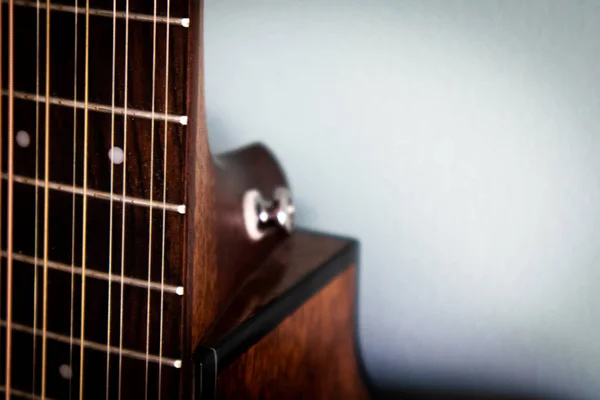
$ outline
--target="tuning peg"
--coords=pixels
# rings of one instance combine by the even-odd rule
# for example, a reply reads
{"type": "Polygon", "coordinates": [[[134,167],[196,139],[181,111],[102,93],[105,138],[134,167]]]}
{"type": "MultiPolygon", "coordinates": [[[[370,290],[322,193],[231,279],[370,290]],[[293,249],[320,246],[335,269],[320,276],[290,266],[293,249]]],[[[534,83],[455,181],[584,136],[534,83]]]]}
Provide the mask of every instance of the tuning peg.
{"type": "Polygon", "coordinates": [[[281,229],[290,234],[293,230],[295,225],[295,208],[292,202],[291,193],[289,189],[284,187],[279,187],[274,190],[272,199],[265,199],[261,192],[255,189],[248,190],[244,195],[243,204],[243,211],[246,229],[249,236],[252,240],[259,240],[267,234],[281,229]]]}

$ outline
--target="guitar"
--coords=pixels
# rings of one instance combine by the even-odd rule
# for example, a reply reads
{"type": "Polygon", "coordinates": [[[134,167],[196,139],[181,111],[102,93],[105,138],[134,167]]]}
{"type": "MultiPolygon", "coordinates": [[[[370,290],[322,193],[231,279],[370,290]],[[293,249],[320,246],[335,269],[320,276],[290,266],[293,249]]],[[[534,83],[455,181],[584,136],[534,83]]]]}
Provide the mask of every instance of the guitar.
{"type": "Polygon", "coordinates": [[[1,11],[2,94],[1,109],[2,142],[0,320],[0,393],[7,399],[62,399],[355,398],[366,397],[356,358],[354,332],[354,294],[357,241],[294,228],[295,212],[287,180],[275,157],[260,143],[220,155],[211,154],[207,139],[203,89],[202,4],[196,1],[176,0],[3,0],[1,11]]]}

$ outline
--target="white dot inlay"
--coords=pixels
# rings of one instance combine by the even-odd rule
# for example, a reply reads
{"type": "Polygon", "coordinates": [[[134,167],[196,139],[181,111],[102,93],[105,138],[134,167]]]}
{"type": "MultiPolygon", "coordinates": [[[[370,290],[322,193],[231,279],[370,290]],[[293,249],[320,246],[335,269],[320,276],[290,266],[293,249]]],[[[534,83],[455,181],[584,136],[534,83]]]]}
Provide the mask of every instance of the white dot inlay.
{"type": "Polygon", "coordinates": [[[184,293],[184,288],[180,286],[176,288],[176,293],[177,295],[182,296],[184,293]]]}
{"type": "Polygon", "coordinates": [[[70,366],[65,364],[61,364],[59,368],[59,372],[62,378],[69,380],[72,378],[72,370],[70,366]]]}
{"type": "Polygon", "coordinates": [[[124,155],[123,150],[119,147],[115,146],[109,150],[108,155],[109,159],[115,164],[119,164],[123,163],[124,159],[124,155]]]}
{"type": "Polygon", "coordinates": [[[25,148],[29,146],[31,141],[31,139],[29,133],[23,130],[19,130],[16,135],[16,141],[17,143],[20,147],[25,148]]]}

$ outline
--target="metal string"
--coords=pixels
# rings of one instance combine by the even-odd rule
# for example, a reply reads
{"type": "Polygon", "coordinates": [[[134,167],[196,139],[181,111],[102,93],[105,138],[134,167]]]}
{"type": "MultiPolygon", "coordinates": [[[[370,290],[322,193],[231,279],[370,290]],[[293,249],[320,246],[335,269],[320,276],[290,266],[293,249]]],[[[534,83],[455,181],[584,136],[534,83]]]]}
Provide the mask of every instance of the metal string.
{"type": "Polygon", "coordinates": [[[82,225],[82,250],[81,273],[81,327],[80,364],[79,371],[80,375],[79,380],[79,398],[83,400],[84,384],[84,353],[85,348],[83,344],[85,340],[85,315],[86,293],[86,265],[87,259],[86,255],[87,251],[87,204],[88,168],[88,125],[89,121],[88,114],[88,97],[89,87],[88,83],[89,69],[89,0],[86,0],[86,7],[85,20],[86,24],[85,39],[85,61],[84,84],[84,143],[83,166],[83,196],[82,225]]]}
{"type": "MultiPolygon", "coordinates": [[[[50,133],[50,106],[47,101],[45,105],[45,130],[45,155],[44,166],[45,170],[44,183],[44,229],[43,252],[43,311],[42,334],[42,377],[41,398],[44,400],[46,395],[46,382],[47,344],[46,340],[47,330],[47,297],[48,256],[48,242],[49,220],[49,171],[50,159],[49,155],[50,133]]],[[[46,12],[46,51],[45,74],[45,92],[46,100],[49,100],[50,93],[50,13],[46,12]]],[[[49,6],[51,0],[47,0],[45,5],[49,6]]]]}
{"type": "Polygon", "coordinates": [[[148,379],[149,357],[150,333],[151,307],[151,283],[152,247],[153,209],[152,205],[153,197],[154,154],[155,130],[155,89],[156,67],[156,33],[157,23],[156,19],[157,15],[157,1],[154,0],[153,21],[153,46],[152,69],[152,88],[151,111],[152,115],[151,122],[150,169],[150,187],[149,192],[151,204],[149,208],[149,217],[148,262],[148,274],[147,281],[148,285],[147,294],[147,312],[146,335],[146,346],[145,375],[145,399],[147,400],[148,396],[148,379]]]}
{"type": "Polygon", "coordinates": [[[10,398],[11,388],[11,367],[12,345],[12,294],[13,244],[13,234],[12,230],[13,222],[13,206],[14,188],[13,184],[14,166],[14,160],[13,156],[14,146],[14,47],[14,7],[13,0],[9,1],[9,60],[8,83],[9,88],[8,109],[8,179],[7,208],[7,270],[6,295],[7,299],[6,304],[6,346],[5,391],[7,400],[10,398]]]}
{"type": "MultiPolygon", "coordinates": [[[[72,207],[71,250],[71,268],[70,272],[71,276],[70,301],[70,318],[69,341],[69,366],[72,372],[73,365],[74,323],[74,303],[75,281],[75,270],[76,266],[75,257],[75,241],[76,227],[75,223],[76,219],[76,195],[74,190],[73,190],[72,201],[72,207]]],[[[74,91],[74,102],[77,102],[77,75],[78,35],[78,0],[75,0],[74,31],[74,91]]],[[[74,105],[73,110],[73,164],[72,179],[73,189],[76,188],[77,145],[77,109],[74,105]]],[[[72,390],[73,382],[70,378],[69,383],[69,400],[72,398],[72,390]]]]}
{"type": "MultiPolygon", "coordinates": [[[[113,42],[112,65],[112,88],[111,109],[111,143],[110,147],[114,158],[115,134],[115,115],[114,111],[115,105],[115,75],[116,53],[116,0],[113,0],[113,42]]],[[[108,280],[107,325],[106,366],[106,400],[109,399],[110,370],[111,327],[111,313],[112,291],[112,282],[108,280]]],[[[109,239],[108,262],[108,275],[112,277],[112,259],[113,237],[113,214],[114,162],[111,162],[110,181],[110,200],[109,223],[109,239]]]]}
{"type": "MultiPolygon", "coordinates": [[[[164,286],[165,264],[165,254],[166,210],[164,206],[166,202],[167,174],[167,167],[168,125],[165,121],[164,126],[164,143],[163,166],[163,206],[162,225],[161,274],[160,305],[160,320],[159,343],[159,363],[158,386],[158,399],[161,400],[162,368],[163,336],[163,322],[164,300],[164,286]]],[[[169,82],[169,46],[170,34],[169,23],[166,26],[166,41],[165,82],[165,116],[168,112],[169,82]]],[[[170,16],[170,0],[167,0],[167,20],[170,16]]]]}
{"type": "Polygon", "coordinates": [[[127,139],[127,123],[128,101],[128,52],[129,30],[129,0],[126,0],[125,23],[125,45],[124,78],[124,91],[123,134],[124,138],[123,153],[122,192],[122,205],[121,248],[120,304],[119,317],[119,337],[118,380],[118,399],[121,400],[122,370],[123,336],[123,310],[125,267],[125,245],[126,197],[126,183],[127,139]]]}
{"type": "MultiPolygon", "coordinates": [[[[0,58],[4,58],[3,48],[2,44],[3,44],[2,36],[3,28],[3,15],[2,11],[3,7],[0,7],[0,58]]],[[[2,166],[3,142],[2,135],[0,135],[0,166],[2,166]]],[[[2,275],[0,270],[0,310],[2,310],[2,286],[2,275]]],[[[2,96],[0,96],[0,130],[2,126],[2,96]]],[[[0,244],[2,241],[2,213],[0,211],[0,244]]],[[[0,207],[2,202],[2,185],[0,182],[0,207]]],[[[3,75],[2,66],[3,62],[0,62],[0,77],[4,76],[3,75]]],[[[5,90],[2,86],[2,79],[0,79],[0,89],[5,90]]],[[[10,387],[6,391],[6,395],[8,398],[9,394],[10,387]]],[[[5,381],[8,382],[7,375],[5,371],[5,381]]],[[[0,342],[2,339],[1,334],[0,336],[0,342]]],[[[1,263],[0,266],[1,269],[1,263]]]]}
{"type": "MultiPolygon", "coordinates": [[[[39,64],[39,45],[40,40],[39,36],[40,30],[40,0],[36,0],[36,97],[39,97],[40,82],[39,75],[40,71],[39,64]]],[[[35,178],[39,180],[39,122],[40,118],[39,107],[39,102],[36,98],[35,107],[36,111],[35,124],[35,178]]],[[[38,255],[38,215],[39,191],[37,187],[35,188],[34,203],[34,258],[37,263],[38,255]]],[[[34,270],[33,298],[34,303],[33,308],[33,329],[37,329],[38,322],[37,317],[38,291],[38,268],[36,267],[34,270]]],[[[36,390],[36,361],[37,353],[36,348],[37,336],[33,334],[32,339],[33,354],[32,357],[33,370],[32,377],[32,389],[31,394],[35,396],[36,390]]]]}

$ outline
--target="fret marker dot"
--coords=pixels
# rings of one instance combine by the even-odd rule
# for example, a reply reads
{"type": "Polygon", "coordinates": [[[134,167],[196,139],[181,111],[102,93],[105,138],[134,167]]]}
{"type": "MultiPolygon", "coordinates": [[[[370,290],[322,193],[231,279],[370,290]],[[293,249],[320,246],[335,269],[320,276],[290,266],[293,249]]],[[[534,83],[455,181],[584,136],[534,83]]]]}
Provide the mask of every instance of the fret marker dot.
{"type": "Polygon", "coordinates": [[[182,296],[184,293],[184,288],[180,286],[179,285],[176,289],[176,293],[177,295],[182,296]]]}
{"type": "Polygon", "coordinates": [[[72,370],[70,366],[65,364],[61,364],[59,368],[59,372],[62,378],[69,380],[72,378],[72,370]]]}
{"type": "Polygon", "coordinates": [[[17,132],[16,137],[16,141],[19,146],[23,148],[25,148],[29,146],[31,141],[29,133],[23,130],[21,130],[17,132]]]}
{"type": "Polygon", "coordinates": [[[122,149],[118,147],[115,146],[109,150],[108,155],[109,159],[115,164],[119,164],[123,163],[124,159],[124,154],[122,149]]]}

